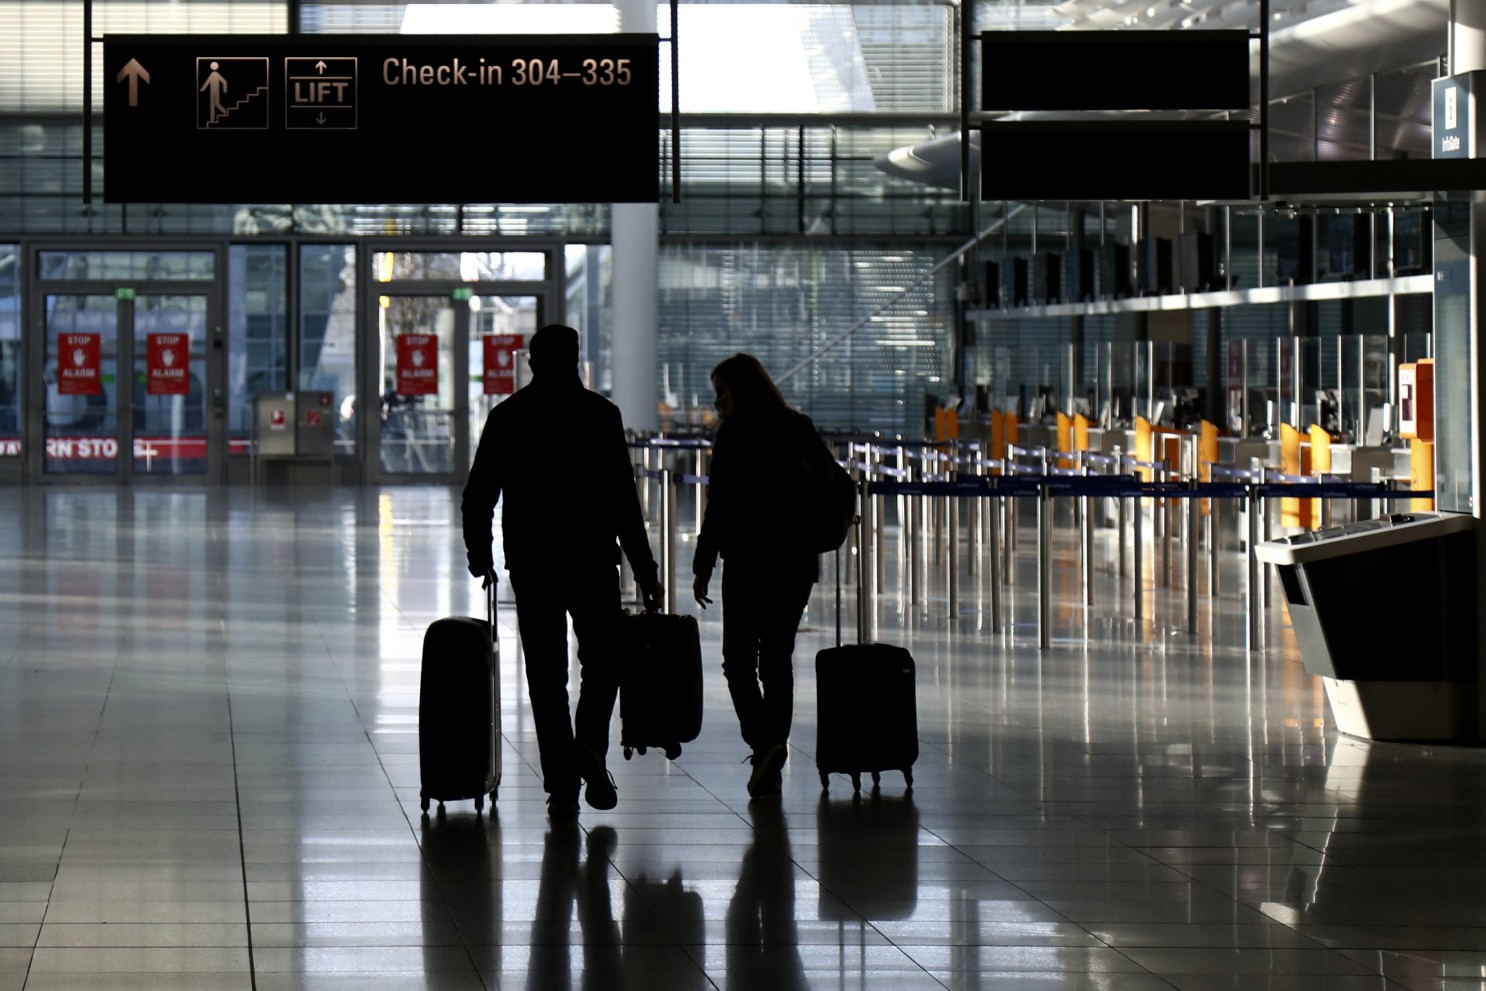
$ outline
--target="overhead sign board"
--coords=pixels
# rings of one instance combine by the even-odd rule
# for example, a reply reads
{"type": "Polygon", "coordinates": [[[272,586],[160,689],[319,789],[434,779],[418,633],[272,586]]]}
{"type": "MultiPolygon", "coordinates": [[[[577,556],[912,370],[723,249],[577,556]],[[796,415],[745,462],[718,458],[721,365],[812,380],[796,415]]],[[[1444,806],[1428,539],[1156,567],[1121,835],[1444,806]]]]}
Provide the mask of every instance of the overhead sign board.
{"type": "Polygon", "coordinates": [[[1042,111],[1247,109],[1255,99],[1251,93],[1251,38],[1245,30],[1015,31],[982,32],[982,110],[1037,110],[1042,111]]]}
{"type": "Polygon", "coordinates": [[[658,101],[658,35],[652,34],[481,36],[109,36],[104,39],[104,199],[110,202],[249,203],[331,203],[656,202],[659,188],[658,101]]]}
{"type": "Polygon", "coordinates": [[[981,127],[982,196],[994,200],[1131,200],[1159,199],[1246,200],[1251,192],[1250,131],[1247,121],[1168,121],[1133,123],[1074,122],[996,122],[981,127]]]}

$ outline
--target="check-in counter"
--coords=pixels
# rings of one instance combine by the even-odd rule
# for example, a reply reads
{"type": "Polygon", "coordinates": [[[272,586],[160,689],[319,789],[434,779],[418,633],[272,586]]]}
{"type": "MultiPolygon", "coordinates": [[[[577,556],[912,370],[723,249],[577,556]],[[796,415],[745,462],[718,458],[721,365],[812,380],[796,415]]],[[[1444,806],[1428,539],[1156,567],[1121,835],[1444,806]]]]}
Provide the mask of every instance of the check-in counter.
{"type": "Polygon", "coordinates": [[[1465,514],[1405,513],[1290,536],[1258,545],[1259,560],[1276,566],[1304,665],[1323,680],[1337,728],[1353,736],[1377,740],[1474,740],[1479,670],[1476,632],[1475,519],[1465,514]]]}

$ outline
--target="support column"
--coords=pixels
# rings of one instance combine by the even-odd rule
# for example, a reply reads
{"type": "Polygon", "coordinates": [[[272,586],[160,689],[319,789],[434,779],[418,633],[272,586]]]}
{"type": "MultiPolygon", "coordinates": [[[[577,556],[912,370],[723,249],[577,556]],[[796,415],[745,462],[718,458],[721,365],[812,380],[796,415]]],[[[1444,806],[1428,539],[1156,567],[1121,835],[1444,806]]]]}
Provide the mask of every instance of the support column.
{"type": "MultiPolygon", "coordinates": [[[[1486,525],[1482,525],[1482,470],[1486,458],[1480,426],[1486,415],[1486,401],[1479,386],[1486,356],[1481,345],[1480,322],[1486,290],[1486,193],[1469,193],[1469,202],[1436,204],[1434,273],[1436,278],[1434,326],[1438,379],[1436,387],[1436,509],[1475,515],[1477,590],[1486,588],[1486,525]],[[1466,312],[1441,308],[1446,295],[1440,287],[1449,282],[1465,287],[1466,312]],[[1459,423],[1448,411],[1450,400],[1440,403],[1442,388],[1446,397],[1468,395],[1469,423],[1459,423]]],[[[1448,72],[1450,76],[1486,69],[1486,0],[1451,0],[1448,39],[1448,72]]],[[[1486,610],[1477,610],[1477,735],[1486,739],[1486,679],[1479,676],[1486,673],[1486,610]]]]}
{"type": "MultiPolygon", "coordinates": [[[[612,204],[612,366],[613,400],[620,408],[626,428],[651,432],[659,428],[658,285],[658,207],[654,204],[612,204]]],[[[656,7],[653,0],[616,0],[622,32],[656,32],[656,7]]]]}

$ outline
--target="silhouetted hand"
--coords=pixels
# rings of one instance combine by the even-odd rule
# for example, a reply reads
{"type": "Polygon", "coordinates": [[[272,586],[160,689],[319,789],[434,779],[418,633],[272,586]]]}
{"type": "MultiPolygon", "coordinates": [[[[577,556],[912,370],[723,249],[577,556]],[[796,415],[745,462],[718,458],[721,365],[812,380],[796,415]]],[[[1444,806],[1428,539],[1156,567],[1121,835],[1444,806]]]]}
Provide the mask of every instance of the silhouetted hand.
{"type": "Polygon", "coordinates": [[[493,563],[487,560],[483,561],[470,558],[468,565],[468,571],[474,577],[483,579],[482,588],[488,588],[493,584],[497,584],[498,580],[495,574],[493,563]]]}
{"type": "Polygon", "coordinates": [[[707,595],[709,583],[709,577],[698,575],[694,577],[693,589],[695,600],[705,609],[712,601],[707,595]]]}
{"type": "Polygon", "coordinates": [[[643,604],[646,611],[660,611],[664,600],[664,584],[657,578],[648,589],[645,585],[640,586],[643,604]]]}

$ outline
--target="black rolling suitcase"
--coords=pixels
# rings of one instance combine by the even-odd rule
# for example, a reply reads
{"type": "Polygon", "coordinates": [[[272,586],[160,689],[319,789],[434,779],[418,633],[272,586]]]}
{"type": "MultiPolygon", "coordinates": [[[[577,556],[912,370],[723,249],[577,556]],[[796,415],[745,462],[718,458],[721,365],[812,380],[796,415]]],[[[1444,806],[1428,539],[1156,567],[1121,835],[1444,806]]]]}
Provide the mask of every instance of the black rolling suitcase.
{"type": "Polygon", "coordinates": [[[912,767],[919,751],[916,715],[915,664],[910,652],[901,647],[881,643],[840,645],[841,588],[838,551],[836,576],[837,646],[819,651],[816,657],[817,705],[817,766],[823,788],[828,790],[831,773],[850,774],[855,790],[860,791],[862,772],[871,772],[874,787],[879,784],[882,770],[902,771],[908,789],[913,787],[912,767]]]}
{"type": "Polygon", "coordinates": [[[636,750],[643,755],[650,747],[662,750],[672,761],[681,754],[681,745],[695,740],[700,732],[702,716],[702,671],[698,623],[694,616],[645,611],[623,617],[625,652],[619,701],[623,754],[628,760],[636,750]]]}
{"type": "Polygon", "coordinates": [[[477,813],[483,810],[486,794],[494,805],[501,777],[499,714],[499,643],[495,620],[495,585],[492,580],[487,590],[487,620],[453,616],[435,621],[426,632],[423,644],[419,699],[420,797],[422,810],[427,813],[431,801],[438,801],[441,811],[445,802],[473,799],[477,813]]]}

